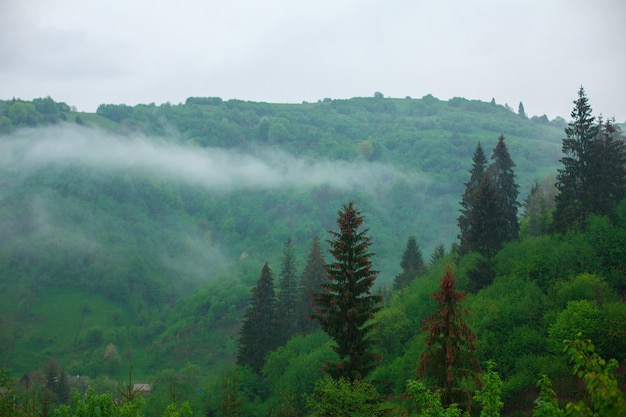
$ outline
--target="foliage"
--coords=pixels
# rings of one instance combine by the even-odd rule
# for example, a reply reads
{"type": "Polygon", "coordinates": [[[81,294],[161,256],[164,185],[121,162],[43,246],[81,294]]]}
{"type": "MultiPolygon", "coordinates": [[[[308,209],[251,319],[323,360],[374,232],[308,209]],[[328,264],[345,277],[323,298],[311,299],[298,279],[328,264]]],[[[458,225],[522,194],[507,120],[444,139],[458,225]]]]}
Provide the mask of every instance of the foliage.
{"type": "Polygon", "coordinates": [[[323,376],[322,368],[326,362],[336,360],[336,355],[331,348],[332,342],[325,333],[319,331],[305,335],[296,335],[285,344],[268,354],[262,373],[265,378],[270,395],[270,401],[281,402],[281,396],[285,396],[287,388],[294,397],[292,404],[298,411],[303,412],[305,408],[304,398],[313,392],[315,382],[323,376]]]}
{"type": "Polygon", "coordinates": [[[467,241],[472,226],[470,222],[469,218],[473,210],[474,202],[474,195],[481,183],[487,168],[487,158],[479,141],[472,157],[472,167],[470,171],[470,180],[465,184],[465,190],[462,196],[461,203],[461,214],[457,221],[460,232],[459,236],[460,242],[460,252],[463,254],[470,252],[474,249],[467,241]]]}
{"type": "Polygon", "coordinates": [[[573,365],[573,373],[584,381],[589,395],[590,405],[582,401],[566,404],[568,415],[576,416],[599,415],[604,417],[621,416],[626,408],[626,393],[619,388],[615,374],[618,364],[615,358],[607,361],[597,354],[593,345],[590,340],[581,340],[579,335],[575,339],[567,342],[564,351],[569,357],[573,365]]]}
{"type": "Polygon", "coordinates": [[[238,343],[237,361],[238,365],[249,365],[256,373],[260,372],[268,352],[276,348],[279,343],[277,332],[276,302],[274,290],[273,273],[266,262],[256,286],[252,290],[252,298],[243,318],[241,329],[241,336],[238,343]]]}
{"type": "Polygon", "coordinates": [[[593,165],[598,171],[592,174],[596,177],[593,178],[595,190],[593,205],[593,213],[603,215],[609,214],[616,204],[626,197],[626,140],[621,131],[620,127],[616,125],[614,120],[608,119],[604,122],[599,117],[598,124],[598,131],[592,151],[592,157],[593,165]]]}
{"type": "Polygon", "coordinates": [[[89,417],[93,416],[110,417],[141,417],[140,409],[144,402],[143,398],[139,397],[131,398],[125,398],[122,400],[115,400],[110,393],[96,394],[91,386],[84,398],[76,392],[69,405],[62,405],[55,409],[54,417],[89,417]]]}
{"type": "Polygon", "coordinates": [[[406,386],[406,392],[408,397],[409,409],[410,415],[414,415],[418,417],[460,417],[468,414],[463,414],[457,404],[451,404],[446,407],[442,404],[441,392],[432,392],[425,383],[419,380],[408,380],[406,386]]]}
{"type": "Polygon", "coordinates": [[[441,242],[435,246],[432,253],[431,252],[430,261],[430,265],[431,267],[441,260],[446,256],[446,251],[445,246],[443,242],[441,242]]]}
{"type": "Polygon", "coordinates": [[[461,201],[461,214],[457,221],[460,231],[460,245],[459,250],[461,255],[476,251],[488,258],[492,257],[501,247],[503,243],[517,238],[519,229],[517,214],[519,204],[517,200],[519,190],[513,169],[514,165],[504,141],[505,136],[501,135],[491,157],[493,161],[488,167],[485,155],[479,142],[473,157],[473,164],[470,173],[470,179],[465,185],[465,189],[461,201]]]}
{"type": "Polygon", "coordinates": [[[170,403],[166,408],[163,414],[163,417],[179,417],[192,416],[193,412],[188,402],[183,402],[182,404],[170,403]]]}
{"type": "Polygon", "coordinates": [[[481,404],[481,408],[480,417],[500,417],[500,411],[504,404],[501,400],[501,394],[503,383],[499,374],[494,370],[495,364],[493,361],[488,361],[486,365],[487,367],[485,373],[480,377],[481,386],[473,398],[481,404]]]}
{"type": "Polygon", "coordinates": [[[441,279],[440,289],[431,295],[439,304],[430,317],[425,320],[425,324],[422,330],[428,332],[425,340],[426,349],[420,358],[419,373],[432,379],[434,387],[441,390],[443,404],[448,405],[459,401],[465,394],[461,388],[460,383],[463,378],[476,376],[478,369],[478,362],[475,357],[476,344],[476,336],[465,321],[464,316],[468,315],[467,311],[461,306],[461,302],[464,298],[464,293],[458,291],[454,288],[455,280],[450,265],[441,279]]]}
{"type": "Polygon", "coordinates": [[[523,203],[523,212],[520,227],[523,235],[534,236],[539,236],[548,232],[552,219],[552,212],[554,208],[554,203],[557,190],[555,186],[556,180],[554,177],[550,176],[540,182],[536,180],[531,187],[528,195],[523,203]]]}
{"type": "Polygon", "coordinates": [[[224,375],[220,401],[219,399],[219,408],[220,414],[224,417],[239,417],[243,401],[240,392],[239,380],[236,371],[233,371],[232,377],[224,375]]]}
{"type": "Polygon", "coordinates": [[[562,142],[562,151],[564,155],[561,159],[562,167],[558,170],[557,185],[559,192],[556,197],[556,209],[554,215],[554,230],[563,233],[574,226],[583,227],[586,223],[589,216],[593,214],[608,214],[626,194],[626,146],[616,127],[610,121],[606,124],[597,123],[592,115],[592,110],[582,86],[578,92],[578,99],[574,101],[574,108],[571,114],[573,119],[565,130],[566,136],[562,142]]]}
{"type": "MultiPolygon", "coordinates": [[[[374,318],[385,326],[372,329],[371,338],[383,342],[373,348],[385,358],[372,376],[388,394],[398,393],[414,372],[425,342],[419,323],[436,308],[428,294],[434,290],[443,261],[458,262],[456,287],[477,292],[466,300],[471,328],[479,335],[476,354],[481,360],[495,358],[504,381],[503,397],[510,415],[531,408],[537,375],[549,374],[564,399],[580,398],[578,388],[566,375],[565,359],[550,352],[586,311],[593,319],[596,351],[604,357],[623,360],[626,311],[621,300],[625,294],[626,200],[603,216],[588,216],[585,227],[554,236],[542,235],[552,219],[552,189],[549,178],[525,208],[520,242],[507,242],[485,266],[495,274],[478,289],[472,287],[472,271],[481,271],[478,254],[459,255],[454,243],[447,257],[445,247],[456,234],[453,225],[466,166],[477,140],[503,133],[516,160],[521,189],[528,190],[534,178],[548,178],[556,168],[559,132],[566,122],[541,118],[524,119],[498,105],[456,98],[445,102],[428,95],[421,99],[360,98],[285,105],[194,97],[184,104],[119,106],[118,122],[98,114],[77,113],[51,99],[0,101],[0,128],[5,162],[21,154],[5,152],[5,146],[31,136],[33,126],[57,125],[50,132],[61,133],[70,122],[81,135],[93,135],[94,128],[108,130],[131,142],[140,132],[143,140],[194,147],[201,152],[228,147],[238,154],[254,154],[272,141],[290,153],[314,161],[329,160],[336,166],[346,161],[362,163],[368,158],[403,173],[370,190],[338,189],[328,185],[265,190],[238,189],[219,192],[176,182],[165,174],[122,169],[118,172],[102,170],[81,161],[71,166],[59,163],[19,173],[7,162],[0,171],[3,193],[0,221],[0,297],[10,302],[0,303],[0,352],[12,375],[22,375],[40,367],[52,358],[99,393],[114,389],[118,370],[131,362],[156,389],[141,412],[160,416],[168,407],[161,384],[169,376],[189,375],[192,366],[202,370],[183,388],[197,416],[217,412],[218,400],[197,408],[197,401],[212,399],[208,382],[233,362],[239,322],[263,261],[280,262],[280,249],[289,235],[298,247],[334,223],[334,208],[350,197],[362,201],[374,237],[375,266],[382,271],[375,281],[384,288],[392,282],[404,241],[418,230],[419,247],[433,249],[432,270],[386,298],[386,308],[374,318]]],[[[261,377],[244,367],[241,371],[239,415],[263,415],[296,406],[302,412],[301,394],[310,394],[321,373],[319,364],[337,359],[328,338],[311,332],[310,339],[299,337],[268,353],[261,377]]],[[[594,150],[593,160],[619,154],[620,134],[611,121],[599,122],[598,139],[607,143],[594,150]]],[[[43,396],[30,392],[27,404],[19,385],[16,398],[22,410],[47,413],[39,403],[43,396]]],[[[314,263],[315,277],[327,280],[319,241],[314,263]]],[[[320,288],[306,289],[301,281],[302,306],[309,307],[310,294],[320,288]]],[[[301,314],[303,323],[317,325],[308,312],[301,314]]],[[[76,377],[68,378],[72,390],[78,391],[76,377]]],[[[605,194],[619,196],[619,187],[605,194]]]]}
{"type": "Polygon", "coordinates": [[[377,273],[372,268],[372,253],[367,252],[372,240],[368,235],[368,229],[360,230],[364,219],[351,200],[338,213],[337,223],[339,231],[328,231],[334,239],[328,241],[334,262],[327,265],[328,281],[321,285],[327,291],[314,293],[314,302],[317,308],[313,316],[319,321],[323,331],[327,333],[336,343],[335,349],[341,362],[328,364],[328,371],[336,377],[344,377],[352,380],[366,376],[378,364],[378,357],[372,349],[376,342],[371,337],[374,314],[381,309],[382,297],[371,293],[377,273]]]}
{"type": "Polygon", "coordinates": [[[374,385],[367,381],[359,379],[347,379],[342,377],[338,379],[333,379],[329,375],[317,381],[313,395],[307,398],[307,403],[313,416],[326,417],[342,417],[346,416],[363,417],[372,417],[385,415],[387,412],[387,408],[378,394],[374,385]]]}
{"type": "Polygon", "coordinates": [[[14,382],[7,374],[5,368],[0,368],[0,415],[8,417],[13,417],[18,415],[17,406],[18,408],[18,401],[14,382]]]}
{"type": "Polygon", "coordinates": [[[405,287],[416,277],[424,275],[426,271],[426,266],[423,259],[421,251],[414,236],[409,236],[406,246],[402,255],[402,259],[400,265],[403,271],[394,278],[394,290],[398,290],[405,287]]]}
{"type": "Polygon", "coordinates": [[[500,205],[504,222],[503,240],[506,241],[517,239],[519,230],[518,215],[518,210],[519,204],[517,200],[519,192],[519,186],[516,181],[516,177],[514,170],[515,164],[512,159],[504,140],[504,136],[500,135],[496,146],[493,151],[491,158],[494,161],[489,165],[488,170],[491,174],[494,180],[501,200],[500,205]]]}
{"type": "Polygon", "coordinates": [[[306,264],[299,281],[299,299],[297,305],[296,319],[298,331],[304,334],[314,332],[319,328],[319,324],[313,318],[314,308],[312,304],[312,298],[313,294],[320,291],[322,285],[327,279],[327,275],[322,250],[320,244],[319,238],[316,234],[312,240],[311,245],[306,264]]]}
{"type": "Polygon", "coordinates": [[[581,300],[579,301],[569,301],[566,308],[559,313],[555,321],[549,328],[549,347],[556,352],[560,351],[564,340],[571,335],[581,333],[585,338],[598,339],[602,337],[603,332],[599,308],[595,303],[587,300],[581,300]]]}
{"type": "Polygon", "coordinates": [[[276,307],[277,323],[277,331],[281,333],[278,344],[280,345],[286,342],[297,330],[296,326],[297,322],[297,315],[296,315],[298,299],[298,284],[293,244],[290,238],[286,242],[283,252],[279,280],[279,290],[276,307]]]}
{"type": "Polygon", "coordinates": [[[546,375],[542,375],[540,379],[537,382],[537,386],[540,390],[538,397],[534,400],[533,417],[565,417],[565,412],[559,407],[557,399],[550,380],[546,375]]]}

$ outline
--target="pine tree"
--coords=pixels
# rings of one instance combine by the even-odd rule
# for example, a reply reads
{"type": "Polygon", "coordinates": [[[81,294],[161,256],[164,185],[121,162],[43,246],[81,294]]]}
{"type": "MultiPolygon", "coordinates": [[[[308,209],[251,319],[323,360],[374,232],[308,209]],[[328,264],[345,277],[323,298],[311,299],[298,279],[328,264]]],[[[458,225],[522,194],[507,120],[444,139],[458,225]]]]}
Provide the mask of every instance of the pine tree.
{"type": "Polygon", "coordinates": [[[297,307],[298,310],[296,319],[298,331],[304,334],[311,333],[319,329],[319,324],[316,320],[312,320],[314,309],[312,302],[312,294],[322,291],[321,285],[327,281],[327,275],[326,268],[319,237],[315,236],[312,241],[310,252],[307,258],[307,262],[301,276],[299,284],[299,301],[297,307]]]}
{"type": "Polygon", "coordinates": [[[471,202],[472,209],[468,214],[465,233],[461,236],[460,249],[461,254],[465,254],[471,252],[477,252],[488,258],[494,255],[501,247],[505,239],[506,221],[501,206],[501,199],[495,182],[489,172],[483,176],[478,188],[473,194],[471,202]]]}
{"type": "Polygon", "coordinates": [[[273,276],[272,272],[267,263],[265,263],[260,277],[252,291],[252,297],[249,305],[245,311],[241,328],[237,357],[237,364],[249,367],[257,373],[262,369],[266,354],[278,346],[278,341],[276,333],[276,303],[273,276]]]}
{"type": "Polygon", "coordinates": [[[414,236],[408,238],[406,247],[404,251],[400,265],[403,271],[394,278],[394,290],[399,290],[405,287],[415,278],[419,276],[423,276],[426,272],[426,266],[423,260],[422,254],[414,236]]]}
{"type": "Polygon", "coordinates": [[[598,125],[598,133],[592,149],[592,176],[591,181],[596,194],[590,209],[593,214],[606,215],[611,213],[616,204],[626,197],[626,144],[618,126],[610,119],[603,123],[600,118],[598,125]]]}
{"type": "Polygon", "coordinates": [[[278,330],[280,334],[280,345],[285,343],[296,333],[296,308],[298,299],[298,283],[292,242],[290,238],[286,242],[283,252],[279,282],[279,292],[277,306],[277,310],[278,330]]]}
{"type": "Polygon", "coordinates": [[[518,111],[518,115],[523,118],[527,118],[524,107],[522,102],[519,103],[518,111]]]}
{"type": "Polygon", "coordinates": [[[494,149],[491,158],[494,162],[487,168],[494,180],[501,199],[500,204],[505,223],[505,229],[503,232],[503,238],[507,241],[517,239],[519,231],[518,210],[520,205],[517,200],[519,193],[519,185],[516,183],[514,169],[515,165],[508,151],[502,134],[498,139],[498,143],[494,149]]]}
{"type": "MultiPolygon", "coordinates": [[[[487,160],[481,145],[479,141],[478,143],[472,159],[472,167],[470,171],[470,180],[465,184],[465,190],[460,203],[461,205],[461,214],[458,220],[458,224],[460,231],[459,238],[461,242],[465,241],[464,236],[468,233],[470,233],[469,226],[469,217],[472,210],[473,201],[475,192],[478,188],[482,179],[486,173],[487,165],[487,160]]],[[[462,254],[466,253],[462,244],[460,250],[462,254]]]]}
{"type": "Polygon", "coordinates": [[[571,114],[573,120],[565,129],[566,137],[562,141],[562,151],[564,155],[560,161],[563,167],[558,170],[556,186],[559,192],[556,197],[556,207],[553,219],[553,229],[558,232],[564,232],[574,225],[583,226],[591,212],[591,205],[594,199],[594,188],[595,182],[591,180],[591,170],[593,166],[592,158],[594,141],[598,133],[598,127],[592,114],[592,110],[582,86],[578,93],[578,99],[574,102],[575,106],[571,114]]]}
{"type": "Polygon", "coordinates": [[[235,369],[230,377],[226,374],[224,377],[222,388],[221,397],[218,403],[221,415],[225,417],[237,417],[241,415],[241,409],[243,404],[243,400],[239,391],[240,387],[239,379],[235,369]]]}
{"type": "Polygon", "coordinates": [[[448,266],[442,279],[439,290],[431,295],[439,304],[430,317],[425,320],[423,329],[427,334],[425,342],[427,347],[420,357],[419,373],[432,380],[435,386],[441,391],[443,404],[447,406],[452,403],[462,404],[471,398],[470,394],[462,390],[459,385],[462,379],[475,376],[479,371],[479,365],[475,355],[476,345],[475,347],[476,337],[463,318],[468,315],[467,311],[461,306],[461,302],[464,298],[464,293],[455,290],[455,279],[449,266],[448,266]]]}
{"type": "Polygon", "coordinates": [[[370,336],[373,324],[371,320],[374,314],[381,309],[382,297],[372,294],[371,290],[378,272],[373,270],[371,259],[374,254],[367,251],[371,244],[371,239],[367,234],[369,229],[359,230],[363,223],[363,217],[355,207],[354,202],[350,201],[338,214],[337,223],[340,231],[328,231],[333,239],[328,241],[334,262],[327,264],[328,281],[321,286],[328,291],[314,293],[314,302],[317,308],[313,316],[319,321],[323,331],[327,333],[336,343],[334,349],[339,356],[339,363],[327,363],[327,371],[336,379],[343,377],[352,380],[364,377],[375,368],[378,362],[378,355],[371,350],[376,342],[370,336]]]}
{"type": "Polygon", "coordinates": [[[430,264],[431,268],[433,266],[442,259],[446,256],[446,251],[445,246],[443,242],[440,242],[440,243],[436,245],[431,254],[430,259],[430,264]]]}
{"type": "Polygon", "coordinates": [[[551,218],[551,214],[554,207],[554,201],[556,193],[555,181],[554,177],[549,177],[540,183],[536,180],[532,185],[528,195],[523,203],[523,211],[522,218],[525,224],[524,233],[530,236],[540,236],[548,231],[551,218]]]}

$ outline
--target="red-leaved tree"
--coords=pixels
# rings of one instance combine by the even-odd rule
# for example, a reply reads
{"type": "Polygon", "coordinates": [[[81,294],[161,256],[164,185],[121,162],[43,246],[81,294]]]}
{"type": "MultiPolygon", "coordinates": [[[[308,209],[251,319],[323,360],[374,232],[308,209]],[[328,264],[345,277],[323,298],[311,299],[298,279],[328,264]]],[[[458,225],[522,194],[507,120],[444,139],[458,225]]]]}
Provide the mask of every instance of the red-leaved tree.
{"type": "Polygon", "coordinates": [[[464,378],[474,378],[480,371],[478,362],[475,356],[476,343],[476,337],[463,318],[469,314],[466,309],[462,307],[461,302],[464,298],[465,293],[455,290],[455,280],[449,265],[441,279],[440,289],[431,295],[439,304],[431,316],[425,320],[425,325],[422,330],[428,332],[425,340],[427,347],[420,357],[420,364],[418,372],[436,387],[441,392],[443,405],[448,405],[452,403],[463,404],[469,404],[470,394],[461,388],[460,383],[464,378]]]}

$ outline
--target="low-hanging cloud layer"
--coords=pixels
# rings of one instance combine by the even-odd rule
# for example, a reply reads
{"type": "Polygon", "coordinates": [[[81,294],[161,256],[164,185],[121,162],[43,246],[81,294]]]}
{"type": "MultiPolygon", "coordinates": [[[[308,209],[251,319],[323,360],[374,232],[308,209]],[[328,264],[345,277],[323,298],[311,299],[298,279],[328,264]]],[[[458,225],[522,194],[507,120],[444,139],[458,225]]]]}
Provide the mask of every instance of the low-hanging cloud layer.
{"type": "Polygon", "coordinates": [[[300,158],[278,149],[260,149],[254,154],[216,148],[203,148],[182,144],[161,138],[149,138],[142,135],[122,136],[72,125],[61,125],[52,127],[20,130],[5,138],[0,145],[0,162],[5,169],[14,169],[23,176],[53,164],[78,164],[95,169],[113,172],[148,173],[184,183],[201,186],[209,190],[225,192],[237,188],[263,189],[325,185],[340,189],[355,189],[371,192],[384,188],[398,178],[416,185],[425,185],[427,181],[415,175],[403,173],[390,166],[378,163],[319,160],[311,160],[300,158]]]}

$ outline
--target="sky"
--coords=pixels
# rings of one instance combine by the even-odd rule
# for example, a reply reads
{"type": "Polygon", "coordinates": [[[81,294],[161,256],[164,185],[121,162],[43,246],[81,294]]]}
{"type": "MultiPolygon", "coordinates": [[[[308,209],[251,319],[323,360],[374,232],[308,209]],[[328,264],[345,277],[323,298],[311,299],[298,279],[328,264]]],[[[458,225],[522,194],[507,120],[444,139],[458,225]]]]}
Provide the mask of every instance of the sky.
{"type": "Polygon", "coordinates": [[[508,104],[516,111],[521,101],[527,114],[569,118],[579,87],[584,86],[595,115],[615,117],[618,122],[626,122],[626,2],[619,0],[347,0],[175,0],[0,0],[0,99],[49,97],[76,107],[80,111],[94,112],[99,104],[182,103],[190,96],[284,103],[371,96],[380,91],[384,96],[421,98],[429,93],[442,100],[457,97],[508,104]]]}

